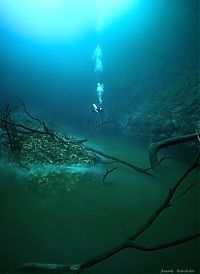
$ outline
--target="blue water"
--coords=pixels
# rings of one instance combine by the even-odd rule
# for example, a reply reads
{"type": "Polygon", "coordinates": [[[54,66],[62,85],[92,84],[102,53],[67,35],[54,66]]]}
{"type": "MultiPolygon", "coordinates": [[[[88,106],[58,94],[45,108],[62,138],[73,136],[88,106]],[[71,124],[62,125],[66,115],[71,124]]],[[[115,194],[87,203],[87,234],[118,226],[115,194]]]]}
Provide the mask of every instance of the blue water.
{"type": "MultiPolygon", "coordinates": [[[[18,111],[22,99],[31,114],[50,123],[57,124],[56,128],[79,139],[88,138],[87,145],[142,167],[149,167],[148,148],[150,137],[143,134],[136,140],[128,133],[120,132],[120,119],[128,117],[141,103],[145,103],[145,109],[151,109],[150,101],[166,102],[177,86],[183,83],[183,76],[198,72],[198,25],[198,0],[136,0],[137,4],[109,22],[101,33],[97,33],[95,25],[70,37],[62,37],[43,39],[14,26],[14,21],[8,19],[2,8],[0,22],[0,108],[6,103],[11,104],[13,109],[18,111]],[[101,79],[104,85],[103,104],[104,112],[99,117],[91,112],[90,106],[97,101],[96,87],[97,79],[92,58],[94,51],[99,43],[102,49],[103,71],[101,79]],[[106,116],[109,122],[100,127],[95,128],[98,123],[102,123],[106,116]],[[169,96],[161,93],[170,85],[169,96]]],[[[116,245],[138,229],[162,202],[170,189],[191,163],[193,156],[186,153],[187,149],[183,146],[162,152],[176,157],[162,162],[161,167],[156,169],[156,179],[146,176],[118,163],[106,164],[100,163],[92,167],[80,165],[37,165],[30,171],[36,175],[56,171],[76,174],[81,178],[76,188],[69,191],[44,193],[27,190],[29,173],[2,160],[0,166],[0,272],[5,272],[12,267],[27,262],[41,262],[65,264],[82,262],[116,245]],[[103,177],[107,168],[118,168],[109,175],[103,184],[103,177]]],[[[195,269],[195,274],[199,273],[199,240],[195,240],[179,246],[155,252],[145,252],[129,249],[121,252],[99,264],[82,273],[106,274],[157,274],[163,269],[195,269]]],[[[155,223],[137,242],[150,245],[157,244],[195,233],[199,230],[199,184],[163,213],[155,223]]],[[[157,112],[158,117],[163,107],[161,103],[157,112]]],[[[197,171],[190,179],[200,176],[197,171]]],[[[142,125],[135,125],[132,132],[142,125]]],[[[158,140],[155,133],[152,141],[158,140]]],[[[184,100],[184,94],[180,94],[180,99],[184,100]]],[[[144,130],[151,125],[144,125],[144,130]]],[[[198,103],[191,111],[198,107],[198,103]]]]}
{"type": "Polygon", "coordinates": [[[12,100],[15,104],[22,98],[30,111],[40,114],[43,118],[61,123],[65,122],[69,124],[81,126],[90,115],[90,106],[96,99],[96,79],[92,57],[94,50],[98,44],[102,46],[104,70],[102,77],[105,86],[104,103],[110,114],[114,112],[120,114],[129,110],[130,99],[128,97],[131,91],[130,87],[134,86],[134,91],[140,90],[140,96],[135,98],[133,104],[145,99],[151,89],[156,89],[161,86],[165,87],[169,82],[173,82],[186,72],[192,69],[198,68],[198,46],[197,1],[182,0],[168,1],[164,4],[162,0],[154,0],[150,2],[140,0],[136,7],[125,13],[124,17],[120,17],[106,27],[99,36],[96,32],[95,27],[73,39],[56,39],[48,41],[39,40],[18,31],[3,20],[0,21],[2,42],[1,47],[1,101],[12,100]],[[122,92],[125,96],[122,102],[119,96],[122,92]],[[113,107],[114,101],[118,106],[113,107]]]}

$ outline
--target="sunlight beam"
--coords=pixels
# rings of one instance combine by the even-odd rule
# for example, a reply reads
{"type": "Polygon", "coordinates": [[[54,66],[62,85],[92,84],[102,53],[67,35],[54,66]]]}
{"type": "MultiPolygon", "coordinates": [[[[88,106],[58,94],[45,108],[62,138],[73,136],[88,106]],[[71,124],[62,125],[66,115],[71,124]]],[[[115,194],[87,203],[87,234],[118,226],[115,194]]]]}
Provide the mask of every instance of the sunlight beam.
{"type": "Polygon", "coordinates": [[[131,8],[133,4],[137,0],[72,0],[1,0],[0,5],[1,5],[0,14],[1,17],[0,22],[5,25],[18,32],[40,37],[58,38],[59,37],[70,37],[76,36],[88,30],[93,28],[100,32],[104,29],[105,25],[109,23],[118,16],[121,16],[126,10],[131,8]]]}

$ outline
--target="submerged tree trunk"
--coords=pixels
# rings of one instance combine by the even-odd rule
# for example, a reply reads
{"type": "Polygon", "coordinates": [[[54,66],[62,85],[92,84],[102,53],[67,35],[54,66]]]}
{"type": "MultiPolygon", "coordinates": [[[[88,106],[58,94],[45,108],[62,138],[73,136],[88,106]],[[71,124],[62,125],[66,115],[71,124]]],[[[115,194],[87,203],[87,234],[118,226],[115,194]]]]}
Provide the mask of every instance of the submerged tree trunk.
{"type": "Polygon", "coordinates": [[[151,167],[155,166],[155,165],[158,161],[158,155],[157,155],[160,149],[161,150],[163,148],[167,148],[167,147],[182,143],[189,141],[198,140],[198,137],[196,133],[192,133],[194,134],[190,134],[176,137],[163,140],[162,141],[150,144],[149,149],[149,158],[151,166],[151,167]]]}

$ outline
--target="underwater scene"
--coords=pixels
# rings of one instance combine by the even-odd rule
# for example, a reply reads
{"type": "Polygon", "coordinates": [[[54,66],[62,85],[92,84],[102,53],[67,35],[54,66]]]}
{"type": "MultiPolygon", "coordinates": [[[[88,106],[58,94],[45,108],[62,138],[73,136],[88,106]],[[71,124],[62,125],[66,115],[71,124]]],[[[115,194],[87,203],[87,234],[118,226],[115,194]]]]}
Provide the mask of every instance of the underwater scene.
{"type": "Polygon", "coordinates": [[[0,274],[21,273],[36,273],[131,274],[200,273],[200,127],[199,54],[199,0],[12,0],[0,0],[0,274]]]}

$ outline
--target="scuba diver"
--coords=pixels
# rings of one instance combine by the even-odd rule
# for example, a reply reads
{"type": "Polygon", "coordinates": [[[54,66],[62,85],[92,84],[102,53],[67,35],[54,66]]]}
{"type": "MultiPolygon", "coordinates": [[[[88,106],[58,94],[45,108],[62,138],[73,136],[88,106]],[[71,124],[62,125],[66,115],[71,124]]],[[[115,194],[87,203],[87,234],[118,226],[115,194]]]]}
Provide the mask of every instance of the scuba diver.
{"type": "Polygon", "coordinates": [[[92,112],[97,112],[95,113],[103,112],[103,108],[100,106],[95,105],[97,104],[92,104],[91,109],[92,107],[92,112]]]}
{"type": "Polygon", "coordinates": [[[92,58],[94,61],[95,65],[94,69],[96,76],[96,81],[97,85],[96,87],[97,99],[97,103],[93,103],[90,107],[92,111],[89,118],[84,126],[84,131],[88,128],[87,132],[87,136],[91,135],[91,133],[95,132],[104,122],[108,114],[109,113],[105,112],[102,106],[103,104],[103,100],[104,86],[101,80],[101,75],[103,71],[102,56],[102,52],[100,46],[98,45],[94,51],[92,58]]]}

